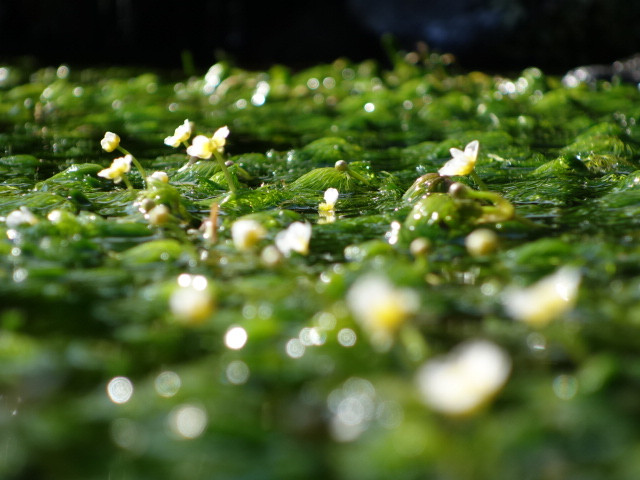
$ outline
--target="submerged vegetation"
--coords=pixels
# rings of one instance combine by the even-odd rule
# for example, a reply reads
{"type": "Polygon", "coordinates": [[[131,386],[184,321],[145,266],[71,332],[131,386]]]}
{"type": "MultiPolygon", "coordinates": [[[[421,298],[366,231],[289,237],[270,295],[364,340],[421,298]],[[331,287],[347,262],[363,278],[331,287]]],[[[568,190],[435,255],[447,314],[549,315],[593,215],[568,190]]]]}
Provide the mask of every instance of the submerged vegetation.
{"type": "Polygon", "coordinates": [[[355,64],[340,60],[296,73],[280,66],[256,73],[218,62],[202,77],[183,78],[116,69],[71,71],[67,66],[31,71],[13,65],[0,68],[0,478],[13,479],[209,479],[396,479],[633,478],[640,476],[637,384],[640,380],[640,93],[635,85],[612,82],[567,85],[533,67],[510,78],[460,71],[443,55],[409,53],[387,71],[370,62],[355,64]]]}

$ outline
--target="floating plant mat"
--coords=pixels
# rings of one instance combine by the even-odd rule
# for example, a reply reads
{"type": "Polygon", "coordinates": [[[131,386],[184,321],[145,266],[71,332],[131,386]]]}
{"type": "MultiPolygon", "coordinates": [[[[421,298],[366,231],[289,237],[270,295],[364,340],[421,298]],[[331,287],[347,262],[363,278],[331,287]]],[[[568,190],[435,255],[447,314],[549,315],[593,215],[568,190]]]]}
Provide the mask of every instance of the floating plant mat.
{"type": "Polygon", "coordinates": [[[279,66],[256,73],[217,63],[203,77],[181,78],[116,69],[94,70],[0,68],[0,477],[10,479],[245,479],[638,478],[640,351],[640,93],[635,85],[608,83],[568,87],[532,67],[511,78],[460,72],[435,54],[422,59],[413,53],[386,70],[370,62],[354,64],[341,60],[296,73],[279,66]]]}

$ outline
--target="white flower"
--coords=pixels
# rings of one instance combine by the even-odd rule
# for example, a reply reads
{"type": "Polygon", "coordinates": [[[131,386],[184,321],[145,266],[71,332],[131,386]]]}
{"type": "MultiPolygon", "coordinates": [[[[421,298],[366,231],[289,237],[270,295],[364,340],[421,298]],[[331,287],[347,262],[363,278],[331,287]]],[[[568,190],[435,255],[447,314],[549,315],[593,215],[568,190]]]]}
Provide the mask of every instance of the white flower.
{"type": "Polygon", "coordinates": [[[339,197],[339,191],[335,188],[328,188],[324,194],[324,198],[325,202],[319,204],[319,212],[329,212],[335,210],[335,205],[339,197]]]}
{"type": "Polygon", "coordinates": [[[112,132],[106,132],[102,140],[100,141],[102,149],[107,152],[111,152],[116,149],[119,145],[120,141],[120,137],[116,134],[112,132]]]}
{"type": "Polygon", "coordinates": [[[209,159],[215,151],[222,154],[228,136],[230,132],[228,128],[225,126],[218,129],[211,138],[201,135],[196,136],[192,141],[192,145],[187,148],[187,153],[191,156],[203,159],[209,159]]]}
{"type": "Polygon", "coordinates": [[[249,219],[241,219],[234,222],[231,228],[232,239],[236,248],[242,251],[249,250],[257,244],[267,233],[263,226],[259,222],[249,219]]]}
{"type": "Polygon", "coordinates": [[[536,326],[543,326],[572,308],[576,302],[581,276],[579,270],[572,267],[562,267],[553,274],[543,278],[529,287],[520,289],[513,288],[506,291],[503,296],[503,301],[508,314],[515,319],[536,326]]]}
{"type": "Polygon", "coordinates": [[[215,308],[215,303],[212,295],[209,289],[207,280],[204,276],[198,275],[181,274],[178,278],[178,286],[172,293],[169,299],[170,310],[177,320],[184,324],[193,325],[200,324],[212,314],[215,308]]]}
{"type": "Polygon", "coordinates": [[[285,230],[280,232],[276,235],[275,242],[276,246],[283,254],[288,255],[293,251],[305,255],[309,253],[309,244],[311,236],[311,224],[299,222],[294,222],[285,230]]]}
{"type": "Polygon", "coordinates": [[[482,228],[472,231],[465,239],[465,245],[469,253],[473,256],[483,256],[491,253],[498,247],[498,236],[493,230],[482,228]]]}
{"type": "Polygon", "coordinates": [[[131,165],[133,159],[132,155],[128,154],[123,157],[121,157],[114,159],[110,167],[107,168],[100,171],[97,175],[105,178],[114,180],[114,183],[118,183],[121,182],[124,175],[125,174],[130,171],[131,165]]]}
{"type": "Polygon", "coordinates": [[[437,172],[441,175],[446,175],[448,176],[457,175],[461,176],[470,174],[473,170],[476,164],[479,147],[479,142],[475,140],[466,145],[464,152],[456,148],[451,148],[450,151],[452,158],[437,172]]]}
{"type": "Polygon", "coordinates": [[[160,226],[165,224],[169,221],[170,217],[170,210],[166,205],[160,204],[152,208],[145,216],[148,220],[150,224],[156,226],[160,226]]]}
{"type": "Polygon", "coordinates": [[[229,129],[226,125],[216,130],[212,136],[211,141],[214,147],[221,153],[223,152],[226,143],[226,139],[231,131],[229,129]]]}
{"type": "Polygon", "coordinates": [[[381,275],[371,275],[359,278],[351,287],[347,295],[347,303],[351,311],[364,330],[368,332],[374,344],[383,349],[390,347],[394,334],[407,318],[418,310],[419,302],[416,293],[411,290],[397,288],[385,277],[381,275]]]}
{"type": "Polygon", "coordinates": [[[425,363],[417,373],[417,383],[424,402],[436,411],[453,416],[471,413],[488,401],[505,384],[511,369],[511,360],[507,353],[493,343],[483,340],[475,340],[463,344],[459,346],[447,356],[433,359],[425,363]]]}
{"type": "Polygon", "coordinates": [[[21,206],[18,210],[14,210],[7,215],[5,222],[8,228],[15,228],[21,225],[35,225],[38,221],[37,217],[25,206],[21,206]]]}
{"type": "Polygon", "coordinates": [[[167,183],[169,182],[169,178],[166,172],[162,171],[156,171],[147,178],[149,179],[156,180],[161,182],[163,183],[167,183]]]}
{"type": "Polygon", "coordinates": [[[189,139],[192,133],[193,123],[186,119],[183,124],[182,124],[176,128],[173,135],[169,136],[164,139],[164,143],[169,146],[176,148],[181,144],[189,139]]]}

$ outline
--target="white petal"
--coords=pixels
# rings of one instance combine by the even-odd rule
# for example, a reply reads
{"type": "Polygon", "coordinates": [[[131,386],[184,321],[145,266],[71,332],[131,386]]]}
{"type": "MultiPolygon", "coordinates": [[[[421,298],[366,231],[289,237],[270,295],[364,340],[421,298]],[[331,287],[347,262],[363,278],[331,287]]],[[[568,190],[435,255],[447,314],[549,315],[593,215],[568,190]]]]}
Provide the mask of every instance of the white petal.
{"type": "Polygon", "coordinates": [[[464,154],[473,158],[476,159],[478,154],[479,146],[479,141],[475,140],[466,145],[464,152],[464,154]]]}

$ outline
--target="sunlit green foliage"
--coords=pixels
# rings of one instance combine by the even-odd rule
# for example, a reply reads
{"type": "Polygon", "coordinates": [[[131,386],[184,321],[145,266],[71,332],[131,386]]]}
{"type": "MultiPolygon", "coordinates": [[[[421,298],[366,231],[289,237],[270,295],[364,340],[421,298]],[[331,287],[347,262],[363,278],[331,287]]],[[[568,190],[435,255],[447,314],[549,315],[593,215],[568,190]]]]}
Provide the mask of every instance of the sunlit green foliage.
{"type": "Polygon", "coordinates": [[[640,349],[640,93],[636,86],[613,83],[568,88],[533,67],[510,79],[478,73],[460,73],[441,56],[413,53],[386,70],[371,62],[356,64],[343,60],[298,72],[279,66],[253,73],[219,62],[205,76],[188,78],[120,69],[29,69],[0,65],[0,421],[0,477],[10,479],[462,479],[567,478],[626,479],[638,477],[640,349]],[[509,357],[510,375],[463,417],[450,416],[424,401],[417,377],[423,365],[446,358],[458,344],[479,339],[490,341],[509,357]],[[555,317],[536,326],[512,319],[505,305],[505,292],[528,288],[567,265],[580,275],[580,286],[555,317]],[[228,178],[214,159],[190,162],[185,152],[162,143],[186,118],[194,122],[194,134],[210,135],[225,124],[231,129],[223,153],[230,162],[228,178]],[[166,171],[170,182],[145,180],[134,167],[128,174],[132,189],[96,175],[116,156],[101,150],[100,140],[106,131],[117,132],[148,173],[166,171]],[[436,175],[451,153],[475,139],[480,145],[475,171],[492,192],[479,192],[473,179],[436,175]],[[308,255],[276,248],[285,230],[298,222],[312,227],[308,255]],[[251,248],[237,249],[230,234],[237,219],[257,221],[262,230],[251,248]],[[481,226],[497,233],[496,244],[484,254],[469,254],[464,237],[481,226]],[[174,305],[184,297],[203,302],[204,320],[186,322],[174,305]],[[317,210],[327,188],[339,190],[332,217],[321,217],[317,210]],[[363,284],[378,292],[367,303],[352,299],[363,284]],[[168,209],[161,222],[150,220],[156,206],[168,209]],[[229,177],[238,191],[229,193],[229,177]]]}

